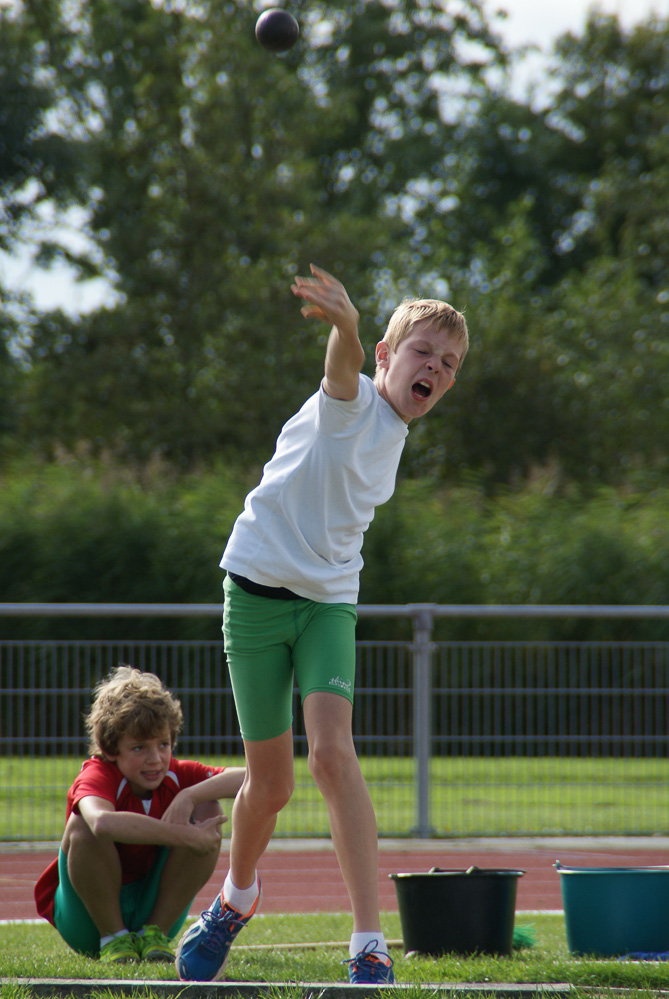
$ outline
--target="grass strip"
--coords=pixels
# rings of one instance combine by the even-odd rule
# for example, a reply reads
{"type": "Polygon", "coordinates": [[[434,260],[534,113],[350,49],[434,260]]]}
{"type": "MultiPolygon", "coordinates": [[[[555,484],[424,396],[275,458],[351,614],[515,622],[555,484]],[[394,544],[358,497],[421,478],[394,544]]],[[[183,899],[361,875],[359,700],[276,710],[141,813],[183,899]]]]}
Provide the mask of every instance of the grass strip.
{"type": "MultiPolygon", "coordinates": [[[[404,956],[401,948],[393,952],[397,980],[404,985],[402,995],[407,999],[407,988],[412,985],[424,999],[428,987],[457,986],[460,994],[462,987],[484,985],[549,986],[567,983],[573,988],[592,990],[590,996],[604,997],[613,989],[635,990],[640,996],[657,996],[669,987],[669,967],[663,962],[634,962],[573,956],[568,952],[563,916],[552,914],[532,914],[534,946],[515,951],[509,957],[446,955],[437,958],[404,956]]],[[[348,955],[346,943],[351,929],[349,913],[258,915],[250,922],[238,944],[233,945],[227,969],[227,979],[240,983],[346,983],[346,969],[342,963],[348,955]]],[[[0,930],[0,978],[6,979],[65,979],[75,981],[119,979],[119,971],[73,953],[50,925],[17,924],[4,925],[0,930]]],[[[145,963],[123,967],[122,978],[141,987],[146,980],[178,983],[174,966],[145,963]]],[[[388,940],[402,939],[398,913],[385,913],[382,921],[388,940]]],[[[23,999],[3,990],[0,999],[23,999]]]]}

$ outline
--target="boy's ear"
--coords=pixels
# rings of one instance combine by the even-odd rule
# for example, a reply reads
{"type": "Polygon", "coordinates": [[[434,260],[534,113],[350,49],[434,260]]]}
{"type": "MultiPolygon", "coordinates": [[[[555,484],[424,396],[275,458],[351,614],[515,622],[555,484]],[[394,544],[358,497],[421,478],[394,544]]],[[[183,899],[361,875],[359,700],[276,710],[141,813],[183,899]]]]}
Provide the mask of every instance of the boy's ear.
{"type": "Polygon", "coordinates": [[[98,747],[99,752],[98,753],[99,757],[105,761],[114,762],[118,759],[119,753],[118,745],[108,744],[105,747],[99,744],[98,747]]]}
{"type": "Polygon", "coordinates": [[[391,353],[389,345],[386,341],[382,340],[376,344],[375,357],[377,366],[384,368],[388,368],[390,353],[391,353]]]}

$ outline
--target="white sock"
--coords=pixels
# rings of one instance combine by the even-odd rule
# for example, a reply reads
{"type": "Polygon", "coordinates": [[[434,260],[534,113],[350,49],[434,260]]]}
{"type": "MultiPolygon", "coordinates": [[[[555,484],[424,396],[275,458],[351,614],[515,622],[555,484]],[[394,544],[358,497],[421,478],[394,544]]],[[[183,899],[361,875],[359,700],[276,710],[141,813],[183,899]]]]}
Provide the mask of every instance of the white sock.
{"type": "Polygon", "coordinates": [[[104,947],[108,943],[113,939],[118,937],[122,937],[128,934],[129,930],[124,928],[116,933],[104,936],[100,938],[100,948],[104,947]]]}
{"type": "Polygon", "coordinates": [[[373,943],[373,953],[387,958],[387,947],[384,934],[380,931],[371,931],[369,932],[353,932],[350,939],[349,951],[350,957],[355,957],[369,945],[373,943]]]}
{"type": "Polygon", "coordinates": [[[259,888],[257,872],[256,871],[254,883],[249,887],[245,889],[240,889],[235,886],[231,878],[230,872],[227,873],[222,892],[223,898],[227,903],[243,915],[249,912],[252,908],[259,894],[259,888]]]}

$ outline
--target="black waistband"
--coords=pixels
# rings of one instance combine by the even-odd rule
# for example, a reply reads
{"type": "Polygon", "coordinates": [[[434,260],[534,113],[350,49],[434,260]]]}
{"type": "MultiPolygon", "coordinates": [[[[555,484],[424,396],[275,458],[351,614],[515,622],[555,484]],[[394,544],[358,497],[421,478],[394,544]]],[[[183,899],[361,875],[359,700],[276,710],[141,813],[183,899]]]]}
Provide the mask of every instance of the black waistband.
{"type": "Polygon", "coordinates": [[[301,597],[285,587],[272,587],[256,583],[245,577],[239,575],[228,570],[227,574],[232,581],[247,593],[254,595],[272,599],[287,600],[294,600],[307,599],[301,597]]]}

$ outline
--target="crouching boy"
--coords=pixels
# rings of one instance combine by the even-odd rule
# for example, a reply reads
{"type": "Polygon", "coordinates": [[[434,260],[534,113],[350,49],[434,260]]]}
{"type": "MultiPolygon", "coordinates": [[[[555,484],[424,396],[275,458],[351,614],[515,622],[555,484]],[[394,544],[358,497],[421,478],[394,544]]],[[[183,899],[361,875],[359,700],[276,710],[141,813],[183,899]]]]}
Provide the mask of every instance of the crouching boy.
{"type": "Polygon", "coordinates": [[[121,665],[97,686],[86,722],[91,757],[85,761],[67,796],[66,824],[58,856],[43,873],[35,886],[36,911],[54,925],[71,949],[109,963],[175,960],[171,942],[181,929],[197,893],[213,875],[220,851],[222,823],[226,821],[218,799],[235,797],[243,781],[245,769],[208,766],[196,761],[174,759],[172,753],[184,720],[181,706],[156,675],[121,665]]]}

